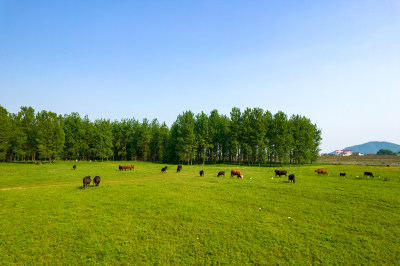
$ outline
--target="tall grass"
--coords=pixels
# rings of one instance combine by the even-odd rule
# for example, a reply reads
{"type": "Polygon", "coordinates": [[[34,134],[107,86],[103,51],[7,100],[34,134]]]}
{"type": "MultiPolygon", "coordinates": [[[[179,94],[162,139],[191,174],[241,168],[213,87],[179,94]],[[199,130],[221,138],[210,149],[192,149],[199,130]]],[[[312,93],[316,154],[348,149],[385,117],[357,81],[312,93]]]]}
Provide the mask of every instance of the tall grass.
{"type": "Polygon", "coordinates": [[[342,165],[317,165],[328,170],[329,176],[319,176],[313,170],[315,166],[286,167],[287,172],[296,174],[296,184],[290,183],[283,177],[274,177],[273,168],[261,167],[242,167],[225,165],[211,166],[183,166],[182,173],[176,173],[176,166],[168,165],[167,173],[161,174],[161,168],[165,165],[135,162],[134,171],[119,171],[116,162],[91,163],[78,161],[76,171],[72,170],[73,163],[60,163],[39,165],[4,163],[0,165],[0,261],[6,264],[213,264],[306,264],[310,263],[333,264],[397,264],[400,256],[400,189],[400,167],[390,167],[342,165]],[[99,187],[82,188],[82,177],[100,175],[102,180],[99,187]],[[244,172],[244,179],[230,178],[229,171],[234,168],[244,172]],[[364,171],[372,171],[376,178],[366,178],[362,176],[364,171]],[[217,171],[226,170],[227,176],[216,178],[217,171]],[[199,177],[199,170],[205,170],[205,177],[199,177]],[[346,178],[339,177],[339,172],[347,172],[346,178]]]}

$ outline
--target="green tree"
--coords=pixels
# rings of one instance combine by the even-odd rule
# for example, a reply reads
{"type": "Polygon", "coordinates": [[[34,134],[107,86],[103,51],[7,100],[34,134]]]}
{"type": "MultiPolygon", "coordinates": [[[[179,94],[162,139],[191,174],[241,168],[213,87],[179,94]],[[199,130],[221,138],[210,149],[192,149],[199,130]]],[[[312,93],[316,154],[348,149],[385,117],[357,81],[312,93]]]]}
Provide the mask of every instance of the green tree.
{"type": "Polygon", "coordinates": [[[252,130],[251,141],[250,140],[252,151],[253,157],[253,161],[258,161],[260,167],[262,162],[264,162],[266,154],[266,134],[268,122],[268,117],[266,113],[260,108],[253,108],[251,112],[251,120],[250,122],[252,130]]]}
{"type": "Polygon", "coordinates": [[[391,150],[387,149],[380,149],[377,153],[377,155],[397,155],[396,153],[391,150]]]}
{"type": "Polygon", "coordinates": [[[233,161],[238,161],[240,165],[240,140],[241,118],[241,112],[239,108],[235,107],[231,110],[230,114],[229,133],[228,139],[228,143],[230,152],[230,160],[233,161]]]}
{"type": "Polygon", "coordinates": [[[144,118],[141,124],[139,129],[138,140],[138,154],[141,159],[141,160],[146,161],[149,159],[150,151],[151,134],[150,129],[149,121],[145,118],[144,118]]]}
{"type": "Polygon", "coordinates": [[[65,134],[65,139],[64,156],[67,158],[78,159],[83,150],[83,143],[85,132],[84,124],[82,119],[78,113],[74,112],[69,115],[64,115],[64,121],[63,125],[65,134]]]}
{"type": "Polygon", "coordinates": [[[11,131],[12,127],[11,120],[7,111],[7,110],[0,105],[0,160],[1,160],[5,161],[6,159],[7,152],[9,148],[11,135],[11,131]]]}
{"type": "Polygon", "coordinates": [[[12,132],[10,140],[10,144],[9,153],[12,161],[13,160],[18,160],[22,159],[25,160],[26,150],[25,152],[24,145],[25,145],[27,141],[27,137],[25,133],[23,132],[21,123],[21,119],[20,115],[12,114],[10,114],[11,124],[11,132],[12,132]]]}
{"type": "Polygon", "coordinates": [[[176,142],[175,152],[179,159],[179,160],[183,160],[187,161],[188,165],[191,164],[193,159],[196,152],[196,142],[194,128],[195,120],[194,115],[191,111],[187,111],[178,116],[176,123],[176,142]]]}
{"type": "Polygon", "coordinates": [[[208,135],[209,131],[208,126],[209,120],[208,122],[208,117],[204,112],[200,112],[202,113],[196,115],[195,126],[194,125],[195,131],[195,137],[196,141],[198,158],[201,158],[202,164],[205,164],[206,159],[207,151],[212,146],[208,135]]]}
{"type": "Polygon", "coordinates": [[[27,107],[23,106],[18,114],[20,122],[21,129],[25,135],[25,142],[23,145],[23,150],[25,155],[31,157],[32,160],[35,160],[38,149],[38,145],[37,141],[38,137],[38,128],[36,119],[35,114],[35,110],[31,107],[27,107]]]}
{"type": "Polygon", "coordinates": [[[106,159],[108,160],[113,154],[113,146],[112,142],[113,138],[112,131],[112,126],[110,120],[101,119],[95,120],[94,125],[94,132],[93,141],[94,139],[92,150],[93,148],[93,154],[96,158],[100,158],[103,162],[105,158],[106,159]]]}
{"type": "Polygon", "coordinates": [[[271,129],[272,130],[271,135],[271,142],[272,152],[274,156],[275,161],[278,162],[282,167],[282,162],[289,162],[290,157],[289,154],[290,150],[293,140],[289,122],[288,123],[287,115],[281,111],[280,111],[274,115],[272,124],[271,129]]]}
{"type": "Polygon", "coordinates": [[[37,114],[38,130],[38,144],[39,154],[41,158],[48,158],[50,162],[54,158],[62,154],[64,146],[65,138],[65,134],[63,128],[63,119],[61,115],[58,117],[56,113],[45,111],[43,110],[37,114]]]}

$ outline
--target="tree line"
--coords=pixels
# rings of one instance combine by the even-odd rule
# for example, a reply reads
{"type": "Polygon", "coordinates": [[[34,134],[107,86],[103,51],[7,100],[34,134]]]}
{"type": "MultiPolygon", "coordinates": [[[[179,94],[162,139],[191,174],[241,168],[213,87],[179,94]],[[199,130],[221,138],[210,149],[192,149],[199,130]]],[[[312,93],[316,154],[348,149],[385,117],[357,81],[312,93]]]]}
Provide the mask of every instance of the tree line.
{"type": "Polygon", "coordinates": [[[237,107],[232,108],[229,116],[223,115],[214,110],[209,114],[202,112],[196,115],[190,111],[183,112],[170,127],[156,119],[150,121],[146,118],[140,121],[133,118],[112,121],[105,119],[89,120],[88,116],[82,117],[76,112],[62,116],[50,111],[41,111],[36,113],[32,107],[21,107],[17,114],[9,113],[0,105],[0,160],[5,161],[51,160],[55,159],[104,160],[134,160],[193,164],[220,163],[246,164],[251,165],[292,163],[297,164],[311,163],[315,161],[318,155],[321,141],[321,130],[306,117],[294,114],[290,118],[281,111],[273,114],[260,108],[246,108],[243,112],[237,107]]]}

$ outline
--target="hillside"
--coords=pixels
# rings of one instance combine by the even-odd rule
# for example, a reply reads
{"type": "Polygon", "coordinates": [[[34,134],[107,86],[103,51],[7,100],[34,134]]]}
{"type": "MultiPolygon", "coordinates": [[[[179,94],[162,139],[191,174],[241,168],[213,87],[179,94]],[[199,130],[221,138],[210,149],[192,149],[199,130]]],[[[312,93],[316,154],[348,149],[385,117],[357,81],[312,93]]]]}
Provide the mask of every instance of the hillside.
{"type": "Polygon", "coordinates": [[[366,154],[375,154],[381,149],[386,149],[391,150],[395,152],[400,152],[400,145],[388,142],[380,141],[372,141],[363,144],[347,147],[343,149],[346,150],[352,150],[355,152],[360,152],[366,154]]]}

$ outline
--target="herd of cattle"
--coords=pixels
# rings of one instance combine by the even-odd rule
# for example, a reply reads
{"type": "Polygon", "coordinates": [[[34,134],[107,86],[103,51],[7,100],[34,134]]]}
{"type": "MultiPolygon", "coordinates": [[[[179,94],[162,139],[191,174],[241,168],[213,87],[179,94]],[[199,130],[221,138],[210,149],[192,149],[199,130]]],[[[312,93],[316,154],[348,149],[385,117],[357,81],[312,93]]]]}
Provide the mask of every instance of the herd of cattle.
{"type": "MultiPolygon", "coordinates": [[[[327,170],[321,169],[316,169],[315,172],[319,174],[323,174],[328,175],[328,174],[327,170]]],[[[364,172],[364,177],[374,177],[374,176],[372,172],[364,172]]],[[[346,175],[346,174],[344,171],[343,173],[339,173],[340,178],[341,177],[345,177],[346,175]]]]}
{"type": "MultiPolygon", "coordinates": [[[[278,176],[280,177],[284,175],[286,177],[287,177],[289,182],[291,182],[295,183],[295,175],[293,174],[288,174],[286,170],[275,170],[275,177],[278,176]]],[[[237,170],[231,170],[231,177],[235,177],[243,179],[243,175],[241,171],[237,170]]],[[[89,186],[92,181],[90,176],[87,176],[83,178],[83,187],[84,189],[89,186]]],[[[118,168],[120,171],[129,169],[130,171],[134,169],[134,165],[119,165],[118,168]]],[[[100,180],[101,180],[100,176],[95,176],[93,180],[93,186],[97,186],[100,184],[100,180]]],[[[321,169],[317,169],[315,171],[317,174],[321,174],[328,175],[328,174],[327,170],[321,169]]],[[[374,177],[373,173],[371,172],[364,172],[364,176],[370,177],[374,177]]],[[[225,177],[225,171],[219,171],[217,175],[217,178],[221,176],[225,177]]],[[[161,169],[162,174],[167,172],[168,166],[166,166],[161,169]]],[[[182,170],[182,165],[178,165],[177,168],[177,173],[180,173],[182,170]]],[[[204,170],[200,170],[200,177],[204,177],[204,170]]],[[[340,173],[340,177],[345,177],[347,173],[340,173]]],[[[73,165],[73,170],[76,170],[76,165],[73,165]]]]}

